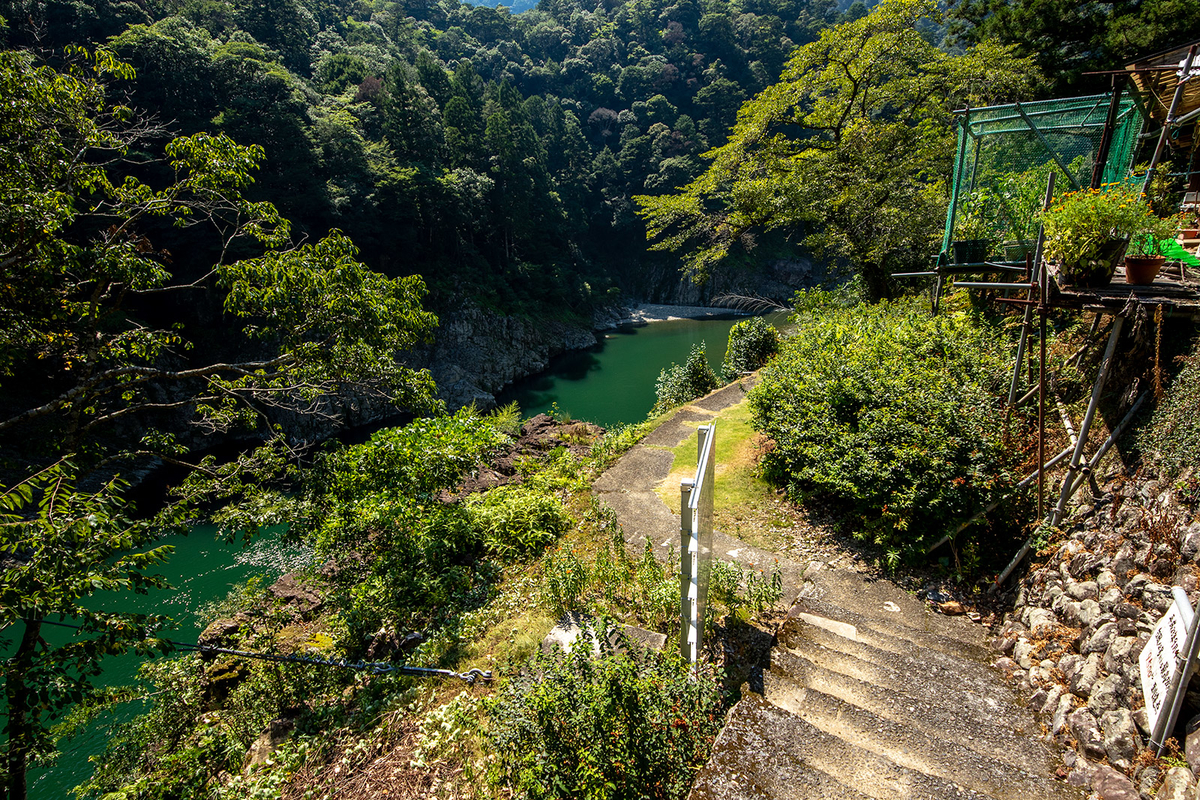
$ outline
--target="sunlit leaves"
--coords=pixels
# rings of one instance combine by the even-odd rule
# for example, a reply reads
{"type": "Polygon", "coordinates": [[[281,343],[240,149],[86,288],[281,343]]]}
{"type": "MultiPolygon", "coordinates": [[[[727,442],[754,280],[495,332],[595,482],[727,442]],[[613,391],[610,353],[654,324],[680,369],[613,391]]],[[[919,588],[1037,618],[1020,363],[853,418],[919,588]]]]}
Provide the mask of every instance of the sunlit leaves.
{"type": "Polygon", "coordinates": [[[762,371],[760,382],[750,396],[756,427],[774,442],[762,463],[766,476],[798,497],[817,496],[841,502],[849,510],[856,534],[901,555],[914,556],[1011,487],[1012,456],[1003,446],[996,420],[1002,415],[998,395],[1009,365],[1000,333],[962,313],[931,317],[922,303],[905,301],[843,308],[808,296],[800,316],[803,335],[786,339],[777,357],[762,371]]]}
{"type": "Polygon", "coordinates": [[[164,617],[115,611],[113,601],[104,610],[92,599],[99,593],[136,591],[165,586],[163,579],[144,572],[165,559],[173,548],[167,544],[149,548],[155,533],[149,524],[131,520],[119,495],[123,485],[114,480],[91,492],[76,489],[73,468],[64,461],[0,493],[0,631],[10,627],[21,633],[19,645],[5,665],[5,689],[7,701],[4,752],[9,764],[23,769],[28,757],[43,757],[52,752],[53,739],[49,725],[57,712],[84,699],[93,691],[89,680],[98,674],[103,656],[154,646],[154,631],[166,622],[164,617]],[[79,627],[64,644],[50,645],[40,631],[49,616],[79,627]]]}
{"type": "Polygon", "coordinates": [[[819,40],[797,50],[785,68],[781,80],[742,106],[729,142],[705,154],[713,162],[705,173],[673,197],[636,197],[654,249],[683,251],[684,263],[698,280],[704,279],[736,246],[750,250],[755,230],[783,229],[801,234],[811,248],[846,259],[866,278],[869,295],[877,297],[884,293],[885,270],[929,255],[944,201],[937,189],[953,158],[949,111],[961,101],[979,102],[1015,92],[1029,83],[1029,63],[1012,57],[1011,50],[989,44],[956,56],[943,52],[921,37],[917,22],[939,16],[932,0],[884,0],[863,18],[822,31],[819,40]]]}

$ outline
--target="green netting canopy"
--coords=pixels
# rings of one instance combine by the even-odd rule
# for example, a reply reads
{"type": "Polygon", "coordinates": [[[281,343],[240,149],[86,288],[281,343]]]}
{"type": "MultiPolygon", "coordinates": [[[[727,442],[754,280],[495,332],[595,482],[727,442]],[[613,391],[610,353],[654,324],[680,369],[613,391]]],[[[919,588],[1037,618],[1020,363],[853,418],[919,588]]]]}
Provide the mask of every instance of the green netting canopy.
{"type": "MultiPolygon", "coordinates": [[[[1109,94],[963,110],[959,115],[958,151],[942,249],[949,256],[952,241],[987,240],[987,258],[1020,259],[1035,244],[1038,231],[1036,215],[1041,206],[1049,173],[1056,172],[1056,195],[1090,186],[1112,100],[1109,94]]],[[[1110,146],[1103,167],[1103,184],[1123,180],[1129,171],[1143,123],[1132,99],[1126,97],[1116,106],[1110,146]]]]}

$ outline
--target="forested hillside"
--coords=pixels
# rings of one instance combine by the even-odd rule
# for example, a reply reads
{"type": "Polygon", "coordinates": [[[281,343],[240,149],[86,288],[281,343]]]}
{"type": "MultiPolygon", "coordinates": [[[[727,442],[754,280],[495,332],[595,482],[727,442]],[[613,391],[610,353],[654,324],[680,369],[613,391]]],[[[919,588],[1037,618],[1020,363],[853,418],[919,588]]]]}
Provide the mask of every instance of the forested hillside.
{"type": "Polygon", "coordinates": [[[1020,54],[1034,57],[1049,80],[1048,89],[1059,97],[1109,90],[1110,82],[1108,75],[1086,75],[1090,71],[1121,69],[1126,62],[1200,38],[1200,5],[1190,0],[1119,0],[1109,3],[1078,3],[1061,0],[951,0],[951,39],[961,42],[978,42],[988,39],[1016,45],[1020,54]]]}
{"type": "MultiPolygon", "coordinates": [[[[438,298],[465,295],[487,298],[505,310],[588,309],[619,284],[643,292],[649,257],[673,274],[670,259],[646,255],[644,228],[633,213],[632,194],[677,188],[699,174],[701,152],[722,143],[742,102],[775,80],[792,50],[841,17],[833,0],[697,0],[587,3],[555,0],[523,14],[449,1],[404,3],[387,0],[240,0],[24,2],[0,2],[6,46],[38,48],[53,64],[66,44],[105,45],[136,69],[136,77],[119,85],[132,107],[152,112],[177,135],[207,131],[266,148],[267,159],[250,194],[274,202],[300,233],[315,237],[339,227],[357,244],[366,263],[391,275],[422,273],[438,298]]],[[[204,258],[189,266],[182,242],[175,250],[176,269],[204,269],[204,258]]],[[[861,2],[845,14],[862,14],[861,2]]]]}

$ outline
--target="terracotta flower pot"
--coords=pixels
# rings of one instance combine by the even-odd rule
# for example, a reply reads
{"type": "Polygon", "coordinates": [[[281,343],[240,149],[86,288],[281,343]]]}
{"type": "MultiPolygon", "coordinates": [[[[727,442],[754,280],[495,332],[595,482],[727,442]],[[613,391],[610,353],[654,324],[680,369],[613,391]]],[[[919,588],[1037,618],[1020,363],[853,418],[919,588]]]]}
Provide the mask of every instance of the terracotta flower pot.
{"type": "Polygon", "coordinates": [[[1125,270],[1125,280],[1127,284],[1138,285],[1147,285],[1152,283],[1167,259],[1164,255],[1127,255],[1124,260],[1125,270]]]}
{"type": "Polygon", "coordinates": [[[1181,237],[1186,240],[1200,238],[1200,228],[1185,228],[1181,230],[1181,237]]]}

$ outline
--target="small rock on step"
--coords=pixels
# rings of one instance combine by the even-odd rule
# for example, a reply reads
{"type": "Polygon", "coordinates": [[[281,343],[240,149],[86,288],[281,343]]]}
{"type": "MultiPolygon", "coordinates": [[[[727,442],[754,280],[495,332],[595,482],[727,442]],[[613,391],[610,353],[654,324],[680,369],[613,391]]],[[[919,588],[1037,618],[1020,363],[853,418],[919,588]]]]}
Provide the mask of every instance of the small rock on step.
{"type": "Polygon", "coordinates": [[[1061,732],[1068,726],[1068,718],[1075,705],[1077,698],[1069,693],[1065,693],[1058,700],[1058,704],[1053,713],[1051,729],[1053,734],[1057,736],[1061,732]]]}
{"type": "Polygon", "coordinates": [[[1100,717],[1105,713],[1125,705],[1128,692],[1128,683],[1122,674],[1115,673],[1106,675],[1094,684],[1090,693],[1088,703],[1088,709],[1096,717],[1100,717]]]}
{"type": "Polygon", "coordinates": [[[1105,712],[1100,720],[1105,750],[1112,765],[1123,771],[1128,771],[1142,746],[1132,714],[1125,707],[1105,712]]]}
{"type": "Polygon", "coordinates": [[[1067,724],[1071,733],[1074,737],[1085,755],[1095,760],[1099,760],[1105,758],[1107,754],[1105,750],[1103,737],[1095,718],[1087,708],[1079,708],[1070,713],[1067,719],[1067,724]]]}

